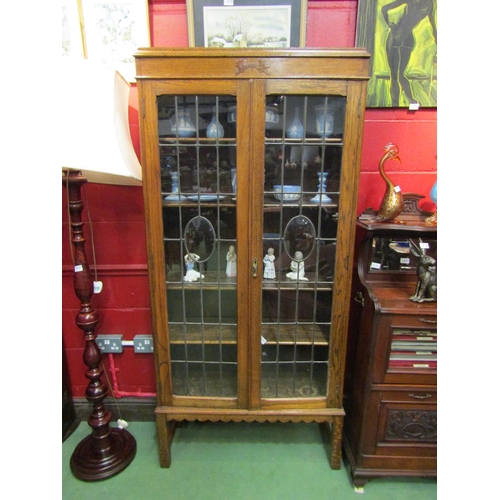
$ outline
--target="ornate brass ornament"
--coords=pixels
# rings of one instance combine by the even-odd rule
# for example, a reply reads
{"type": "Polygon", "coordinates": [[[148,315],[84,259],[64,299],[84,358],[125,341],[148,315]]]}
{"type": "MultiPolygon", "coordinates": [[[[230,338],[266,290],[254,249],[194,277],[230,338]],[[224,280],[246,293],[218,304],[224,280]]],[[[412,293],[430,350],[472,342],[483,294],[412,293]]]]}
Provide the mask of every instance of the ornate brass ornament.
{"type": "Polygon", "coordinates": [[[386,184],[386,190],[377,215],[377,220],[382,221],[394,221],[398,215],[400,215],[404,208],[403,197],[400,188],[392,183],[385,173],[384,164],[387,160],[393,159],[402,162],[398,155],[399,151],[398,147],[390,142],[384,148],[384,155],[379,164],[379,168],[380,174],[386,184]]]}

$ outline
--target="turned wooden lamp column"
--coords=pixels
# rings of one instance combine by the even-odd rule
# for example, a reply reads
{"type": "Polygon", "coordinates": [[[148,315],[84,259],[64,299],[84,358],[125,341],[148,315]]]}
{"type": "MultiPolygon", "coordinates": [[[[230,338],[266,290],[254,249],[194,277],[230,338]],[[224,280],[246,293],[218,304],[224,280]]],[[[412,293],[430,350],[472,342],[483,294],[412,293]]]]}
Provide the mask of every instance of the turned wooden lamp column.
{"type": "Polygon", "coordinates": [[[74,285],[75,293],[80,301],[80,309],[76,318],[76,324],[84,333],[85,346],[83,360],[88,369],[86,375],[90,382],[86,390],[86,399],[93,404],[93,411],[88,421],[93,432],[78,444],[71,458],[70,464],[73,474],[82,480],[93,481],[108,478],[118,473],[131,463],[136,453],[136,441],[130,433],[124,429],[109,427],[113,414],[103,405],[109,389],[101,379],[103,372],[101,365],[101,352],[95,340],[96,336],[95,331],[100,319],[99,315],[92,306],[93,282],[85,253],[85,241],[81,214],[83,207],[81,196],[81,185],[87,181],[80,171],[70,171],[62,182],[67,186],[72,240],[74,251],[74,285]]]}
{"type": "Polygon", "coordinates": [[[93,431],[77,445],[70,462],[72,472],[77,478],[87,481],[97,481],[116,475],[131,463],[136,453],[136,440],[126,429],[111,427],[112,414],[104,405],[108,389],[102,378],[101,353],[96,341],[96,330],[100,317],[92,305],[94,286],[86,256],[82,216],[83,206],[81,188],[87,182],[128,185],[141,185],[142,171],[132,144],[128,122],[128,105],[130,86],[117,71],[86,60],[74,60],[63,58],[63,70],[61,74],[61,144],[63,183],[67,188],[74,266],[74,288],[81,305],[75,323],[82,330],[85,343],[83,358],[89,383],[86,392],[86,399],[93,404],[93,411],[87,422],[93,431]]]}

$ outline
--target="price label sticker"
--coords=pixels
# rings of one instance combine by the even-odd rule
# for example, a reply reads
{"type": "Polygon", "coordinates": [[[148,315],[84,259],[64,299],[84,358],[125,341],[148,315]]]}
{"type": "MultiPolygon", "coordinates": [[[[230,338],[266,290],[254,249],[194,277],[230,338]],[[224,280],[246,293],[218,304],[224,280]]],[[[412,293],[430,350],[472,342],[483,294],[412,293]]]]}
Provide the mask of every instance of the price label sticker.
{"type": "Polygon", "coordinates": [[[409,108],[409,110],[418,110],[420,106],[418,102],[414,102],[416,103],[410,103],[409,108]]]}
{"type": "Polygon", "coordinates": [[[379,269],[381,268],[381,264],[376,262],[372,262],[370,266],[370,269],[379,269]]]}
{"type": "Polygon", "coordinates": [[[430,248],[429,243],[425,242],[420,242],[420,244],[419,245],[421,249],[428,249],[430,248]]]}
{"type": "Polygon", "coordinates": [[[399,193],[401,190],[400,186],[395,186],[394,188],[394,192],[397,193],[399,193]]]}
{"type": "Polygon", "coordinates": [[[103,288],[103,283],[100,281],[94,281],[93,284],[94,293],[97,294],[101,292],[103,288]]]}
{"type": "Polygon", "coordinates": [[[406,257],[402,258],[400,260],[401,265],[402,264],[406,264],[404,265],[410,264],[410,259],[406,257]]]}
{"type": "Polygon", "coordinates": [[[234,0],[224,0],[224,5],[229,6],[233,6],[234,4],[234,0]]]}
{"type": "Polygon", "coordinates": [[[263,345],[267,343],[267,341],[262,335],[261,337],[261,344],[263,345]]]}
{"type": "Polygon", "coordinates": [[[76,273],[78,272],[82,272],[83,270],[83,265],[76,265],[74,268],[74,272],[76,273]]]}

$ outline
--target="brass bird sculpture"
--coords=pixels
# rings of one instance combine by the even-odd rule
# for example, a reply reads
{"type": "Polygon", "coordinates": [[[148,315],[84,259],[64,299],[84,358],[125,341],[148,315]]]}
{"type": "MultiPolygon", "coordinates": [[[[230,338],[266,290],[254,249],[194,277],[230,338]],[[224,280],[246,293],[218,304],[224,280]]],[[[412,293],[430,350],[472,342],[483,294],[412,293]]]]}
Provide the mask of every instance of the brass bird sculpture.
{"type": "Polygon", "coordinates": [[[399,216],[403,210],[404,206],[403,196],[400,189],[392,183],[385,173],[384,168],[384,164],[387,160],[394,159],[402,162],[398,155],[399,151],[398,147],[390,142],[384,148],[384,155],[379,164],[379,172],[386,184],[386,190],[382,200],[380,206],[376,219],[379,221],[387,221],[392,220],[399,216]]]}

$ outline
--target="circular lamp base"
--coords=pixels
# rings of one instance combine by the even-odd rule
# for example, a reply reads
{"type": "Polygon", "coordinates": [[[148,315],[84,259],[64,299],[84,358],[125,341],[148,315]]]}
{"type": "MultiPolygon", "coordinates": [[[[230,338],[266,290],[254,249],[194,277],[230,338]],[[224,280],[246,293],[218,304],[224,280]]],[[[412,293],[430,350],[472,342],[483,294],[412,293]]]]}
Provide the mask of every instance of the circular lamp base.
{"type": "Polygon", "coordinates": [[[78,444],[71,458],[70,465],[73,475],[79,479],[86,481],[96,481],[106,479],[117,474],[127,467],[132,461],[136,453],[136,443],[135,439],[128,431],[118,428],[112,428],[109,436],[110,448],[106,453],[97,453],[94,451],[95,443],[93,443],[96,439],[93,435],[89,435],[78,444]]]}

